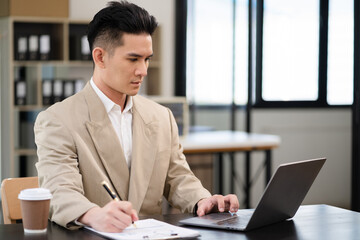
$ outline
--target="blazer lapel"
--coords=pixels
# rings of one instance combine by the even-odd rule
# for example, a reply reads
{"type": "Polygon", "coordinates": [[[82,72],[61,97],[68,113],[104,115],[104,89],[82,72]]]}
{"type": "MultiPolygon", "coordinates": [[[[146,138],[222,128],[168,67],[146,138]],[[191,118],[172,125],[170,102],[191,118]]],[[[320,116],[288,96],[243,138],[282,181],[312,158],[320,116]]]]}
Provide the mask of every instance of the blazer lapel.
{"type": "Polygon", "coordinates": [[[88,105],[90,121],[85,123],[99,156],[112,184],[121,200],[128,200],[129,171],[122,148],[111,122],[101,101],[88,82],[84,90],[86,100],[88,105]]]}
{"type": "Polygon", "coordinates": [[[142,106],[134,96],[133,117],[133,145],[130,180],[129,195],[129,201],[132,202],[134,209],[139,212],[149,185],[152,174],[155,161],[157,146],[158,143],[157,138],[157,134],[159,127],[158,122],[152,122],[146,118],[149,115],[145,114],[149,110],[142,106]]]}

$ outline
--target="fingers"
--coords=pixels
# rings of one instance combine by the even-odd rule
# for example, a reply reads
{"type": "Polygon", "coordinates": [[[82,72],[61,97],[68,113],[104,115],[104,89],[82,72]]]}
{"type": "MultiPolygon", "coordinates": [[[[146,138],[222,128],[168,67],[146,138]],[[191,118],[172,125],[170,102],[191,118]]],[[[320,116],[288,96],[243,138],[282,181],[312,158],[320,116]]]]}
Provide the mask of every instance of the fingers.
{"type": "Polygon", "coordinates": [[[220,195],[218,195],[216,196],[215,194],[217,203],[218,211],[220,212],[224,212],[225,210],[225,201],[224,196],[220,195]]]}
{"type": "Polygon", "coordinates": [[[221,202],[221,199],[224,197],[220,195],[214,195],[210,197],[203,199],[198,202],[198,207],[197,214],[198,216],[202,216],[211,212],[213,212],[217,211],[219,202],[221,202]]]}
{"type": "Polygon", "coordinates": [[[205,198],[207,199],[203,199],[198,202],[198,207],[197,214],[198,216],[202,216],[210,212],[214,205],[214,203],[213,205],[210,198],[205,198]]]}
{"type": "Polygon", "coordinates": [[[78,219],[86,225],[90,226],[99,231],[110,232],[122,232],[126,227],[130,226],[133,222],[138,220],[138,216],[136,212],[137,211],[132,208],[132,204],[130,202],[122,201],[111,201],[106,205],[102,208],[98,207],[91,209],[78,219]]]}
{"type": "Polygon", "coordinates": [[[133,222],[138,220],[138,216],[136,210],[133,209],[131,203],[126,201],[116,202],[118,201],[113,201],[108,204],[111,211],[109,214],[112,214],[114,218],[116,218],[120,228],[124,229],[123,225],[125,225],[125,228],[133,223],[133,222]]]}
{"type": "Polygon", "coordinates": [[[127,202],[120,202],[112,201],[107,210],[109,211],[106,213],[112,216],[119,221],[128,226],[132,223],[131,212],[132,208],[131,203],[127,202]]]}
{"type": "Polygon", "coordinates": [[[123,213],[121,213],[116,216],[109,217],[104,219],[105,220],[104,223],[105,223],[107,227],[105,230],[107,232],[121,232],[132,223],[131,218],[123,213]]]}
{"type": "Polygon", "coordinates": [[[136,221],[138,221],[139,220],[136,210],[132,209],[131,217],[133,222],[136,221]]]}
{"type": "Polygon", "coordinates": [[[130,202],[126,201],[113,201],[107,204],[111,204],[114,205],[114,208],[117,208],[124,213],[130,216],[131,216],[132,213],[133,215],[133,210],[134,210],[137,217],[136,211],[132,208],[132,204],[130,202]]]}
{"type": "Polygon", "coordinates": [[[229,211],[233,212],[237,212],[239,208],[239,202],[237,196],[233,194],[230,194],[225,196],[219,195],[214,195],[208,198],[203,199],[198,202],[198,207],[197,214],[198,216],[202,216],[211,212],[215,212],[217,211],[222,212],[229,211]]]}
{"type": "Polygon", "coordinates": [[[239,208],[239,202],[237,196],[233,194],[229,194],[224,197],[224,200],[227,206],[228,206],[226,210],[232,212],[237,212],[239,208]]]}

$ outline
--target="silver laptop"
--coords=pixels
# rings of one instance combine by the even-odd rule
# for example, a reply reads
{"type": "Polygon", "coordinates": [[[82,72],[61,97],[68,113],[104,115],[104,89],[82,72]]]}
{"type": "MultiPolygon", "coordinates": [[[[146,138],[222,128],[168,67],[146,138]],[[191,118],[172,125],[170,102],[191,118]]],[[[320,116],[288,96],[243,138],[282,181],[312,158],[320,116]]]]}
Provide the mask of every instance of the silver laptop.
{"type": "Polygon", "coordinates": [[[200,217],[193,217],[179,221],[181,224],[205,227],[225,229],[241,231],[247,231],[286,220],[294,216],[326,160],[325,158],[319,158],[280,165],[272,177],[255,209],[242,209],[232,216],[230,213],[213,213],[200,217]]]}

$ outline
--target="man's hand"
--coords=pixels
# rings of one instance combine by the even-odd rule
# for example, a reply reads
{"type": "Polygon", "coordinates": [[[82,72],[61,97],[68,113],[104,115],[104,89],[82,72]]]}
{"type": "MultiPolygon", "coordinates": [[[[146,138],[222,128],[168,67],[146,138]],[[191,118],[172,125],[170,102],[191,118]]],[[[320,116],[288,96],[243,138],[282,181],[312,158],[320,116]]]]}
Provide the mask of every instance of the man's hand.
{"type": "Polygon", "coordinates": [[[198,205],[197,214],[198,216],[202,216],[211,212],[222,212],[226,211],[237,212],[239,208],[239,202],[237,196],[233,194],[230,194],[225,196],[219,195],[214,195],[208,198],[202,199],[196,204],[198,205]]]}
{"type": "Polygon", "coordinates": [[[121,232],[127,227],[132,224],[132,222],[138,220],[138,216],[136,212],[132,207],[132,203],[125,201],[111,201],[106,205],[102,208],[98,207],[93,208],[88,211],[79,218],[78,221],[88,226],[90,226],[96,230],[106,232],[121,232]]]}

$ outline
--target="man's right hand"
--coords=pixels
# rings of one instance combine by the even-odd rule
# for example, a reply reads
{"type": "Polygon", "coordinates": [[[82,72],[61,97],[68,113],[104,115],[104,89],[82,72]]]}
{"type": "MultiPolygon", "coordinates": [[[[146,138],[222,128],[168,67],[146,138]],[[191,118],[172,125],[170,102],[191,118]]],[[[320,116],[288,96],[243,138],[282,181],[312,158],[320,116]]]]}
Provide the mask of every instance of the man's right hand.
{"type": "Polygon", "coordinates": [[[138,220],[138,216],[136,212],[132,207],[132,203],[125,201],[114,201],[116,200],[110,202],[103,207],[95,207],[89,210],[78,219],[79,222],[83,224],[91,227],[98,231],[109,232],[121,232],[133,222],[138,220]]]}

